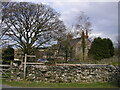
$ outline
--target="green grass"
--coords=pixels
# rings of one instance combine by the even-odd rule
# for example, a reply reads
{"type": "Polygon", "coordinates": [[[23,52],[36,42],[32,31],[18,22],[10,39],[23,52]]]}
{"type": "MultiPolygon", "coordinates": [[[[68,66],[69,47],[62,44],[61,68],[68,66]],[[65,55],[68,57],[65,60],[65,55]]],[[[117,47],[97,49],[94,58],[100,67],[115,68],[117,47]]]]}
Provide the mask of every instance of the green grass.
{"type": "Polygon", "coordinates": [[[26,80],[22,81],[11,81],[3,80],[3,82],[2,83],[6,85],[20,87],[25,87],[40,88],[118,88],[118,86],[114,83],[98,83],[100,82],[94,83],[50,83],[40,82],[36,82],[24,81],[26,80]]]}
{"type": "Polygon", "coordinates": [[[112,62],[111,65],[120,65],[120,62],[112,62]]]}
{"type": "MultiPolygon", "coordinates": [[[[83,64],[81,63],[88,64],[102,64],[115,65],[120,65],[120,63],[117,62],[119,61],[117,56],[114,56],[110,58],[107,58],[99,60],[95,60],[91,58],[88,57],[87,59],[83,61],[82,59],[77,59],[79,60],[65,62],[65,60],[60,60],[62,59],[55,60],[56,63],[62,63],[75,64],[81,64],[79,63],[83,64]]],[[[54,62],[48,62],[52,64],[53,63],[54,65],[54,62]]]]}

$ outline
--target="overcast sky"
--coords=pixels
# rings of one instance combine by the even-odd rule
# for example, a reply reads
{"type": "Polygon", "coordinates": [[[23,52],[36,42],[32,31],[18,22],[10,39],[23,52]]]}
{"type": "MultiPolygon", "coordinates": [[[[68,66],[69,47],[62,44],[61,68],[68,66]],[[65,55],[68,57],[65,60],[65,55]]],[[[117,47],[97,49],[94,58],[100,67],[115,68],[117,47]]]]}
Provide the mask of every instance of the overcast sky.
{"type": "MultiPolygon", "coordinates": [[[[101,1],[106,1],[104,0],[96,0],[101,2],[99,2],[95,2],[95,0],[92,2],[87,2],[90,0],[85,0],[85,2],[82,2],[78,0],[48,0],[26,0],[29,2],[33,2],[37,3],[42,2],[42,3],[50,5],[51,7],[61,14],[61,19],[63,20],[67,27],[71,27],[71,26],[74,22],[77,19],[75,19],[79,12],[82,11],[89,17],[90,17],[90,21],[92,24],[92,29],[93,29],[91,33],[92,36],[98,36],[112,39],[114,43],[116,40],[117,42],[118,28],[118,3],[116,2],[103,2],[101,1]]],[[[11,0],[14,1],[27,1],[25,0],[11,0]]],[[[113,1],[119,1],[117,0],[112,0],[113,1]]],[[[107,1],[111,1],[111,0],[107,0],[107,1]]]]}

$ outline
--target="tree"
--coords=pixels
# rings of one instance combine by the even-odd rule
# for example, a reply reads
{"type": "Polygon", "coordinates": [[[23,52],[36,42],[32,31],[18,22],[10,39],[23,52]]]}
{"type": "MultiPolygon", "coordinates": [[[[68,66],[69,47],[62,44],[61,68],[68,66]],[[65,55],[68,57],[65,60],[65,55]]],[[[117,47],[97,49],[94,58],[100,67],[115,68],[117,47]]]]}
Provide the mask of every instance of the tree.
{"type": "Polygon", "coordinates": [[[63,36],[66,29],[64,23],[59,18],[60,14],[59,14],[51,8],[49,6],[41,4],[37,4],[26,2],[3,2],[2,5],[2,28],[4,36],[4,38],[6,38],[13,41],[15,43],[14,45],[20,48],[21,48],[22,51],[27,54],[34,54],[34,51],[38,48],[43,45],[49,44],[50,42],[54,41],[59,38],[63,36]]]}
{"type": "Polygon", "coordinates": [[[115,48],[115,52],[114,50],[116,57],[117,55],[119,59],[120,57],[120,39],[119,41],[120,36],[118,34],[115,44],[114,42],[115,48]]]}
{"type": "Polygon", "coordinates": [[[73,35],[71,33],[67,33],[69,34],[66,34],[66,40],[63,41],[62,46],[62,50],[64,51],[65,55],[65,61],[67,62],[68,58],[69,56],[71,60],[72,58],[72,54],[71,56],[72,52],[72,46],[70,44],[71,39],[72,41],[73,35]]]}
{"type": "Polygon", "coordinates": [[[114,47],[112,42],[109,38],[104,40],[106,40],[106,43],[108,43],[108,49],[111,57],[112,56],[114,55],[114,47]]]}
{"type": "Polygon", "coordinates": [[[120,41],[118,41],[118,56],[120,59],[120,41]]]}
{"type": "Polygon", "coordinates": [[[99,36],[97,39],[96,37],[92,43],[91,48],[89,51],[89,56],[92,56],[93,58],[98,60],[111,57],[114,55],[114,49],[112,41],[109,39],[105,39],[107,38],[101,39],[99,36]]]}
{"type": "Polygon", "coordinates": [[[85,35],[83,30],[81,37],[81,41],[82,39],[81,44],[82,48],[83,60],[84,62],[84,58],[85,54],[84,56],[85,52],[86,44],[85,39],[85,35]]]}
{"type": "Polygon", "coordinates": [[[88,34],[90,34],[91,30],[91,23],[89,21],[89,17],[88,17],[83,13],[85,12],[81,12],[81,13],[77,18],[77,24],[76,22],[75,26],[77,30],[78,31],[76,31],[78,36],[81,37],[81,44],[83,57],[83,61],[84,61],[85,55],[86,51],[85,53],[85,49],[87,45],[86,41],[88,38],[88,34]]]}
{"type": "Polygon", "coordinates": [[[58,50],[57,48],[58,52],[57,54],[58,56],[61,52],[63,57],[64,57],[66,63],[69,57],[70,57],[71,60],[72,58],[72,46],[70,45],[70,41],[71,41],[73,37],[72,33],[66,33],[65,37],[63,39],[59,40],[59,43],[57,44],[58,50]]]}

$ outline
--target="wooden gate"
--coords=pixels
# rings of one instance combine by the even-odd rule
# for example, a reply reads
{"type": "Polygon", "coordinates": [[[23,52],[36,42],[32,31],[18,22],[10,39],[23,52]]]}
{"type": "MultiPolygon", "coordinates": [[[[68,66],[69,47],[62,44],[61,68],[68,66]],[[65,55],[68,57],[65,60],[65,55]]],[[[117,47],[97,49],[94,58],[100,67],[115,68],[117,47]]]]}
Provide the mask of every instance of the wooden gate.
{"type": "Polygon", "coordinates": [[[11,65],[6,65],[0,64],[0,79],[10,79],[11,67],[11,65]]]}

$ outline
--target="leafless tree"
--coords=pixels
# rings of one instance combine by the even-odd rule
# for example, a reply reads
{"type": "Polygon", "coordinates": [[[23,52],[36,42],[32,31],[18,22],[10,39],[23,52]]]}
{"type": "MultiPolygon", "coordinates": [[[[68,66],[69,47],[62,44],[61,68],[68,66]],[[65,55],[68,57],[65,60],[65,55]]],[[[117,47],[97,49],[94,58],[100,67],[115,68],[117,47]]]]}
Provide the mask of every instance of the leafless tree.
{"type": "Polygon", "coordinates": [[[87,43],[86,44],[86,39],[90,39],[88,38],[90,33],[92,29],[91,28],[91,22],[89,22],[89,17],[88,17],[83,13],[85,12],[81,12],[76,19],[77,19],[77,21],[75,25],[76,31],[78,36],[81,37],[81,44],[83,56],[83,62],[84,60],[85,50],[87,43]]]}
{"type": "Polygon", "coordinates": [[[90,34],[92,29],[91,28],[91,22],[89,21],[89,17],[84,14],[86,13],[82,12],[79,12],[81,13],[77,15],[79,16],[76,17],[76,20],[75,27],[77,31],[76,31],[79,36],[81,36],[83,32],[86,34],[90,34]]]}
{"type": "Polygon", "coordinates": [[[120,34],[118,37],[118,46],[117,44],[118,50],[118,58],[120,58],[120,34]]]}
{"type": "MultiPolygon", "coordinates": [[[[1,28],[2,26],[2,32],[4,36],[4,38],[8,38],[14,42],[17,47],[21,48],[23,52],[29,54],[33,54],[34,50],[38,48],[42,45],[56,40],[64,35],[64,31],[66,30],[64,23],[59,18],[60,14],[55,11],[50,7],[46,5],[39,3],[41,4],[36,4],[28,2],[3,2],[2,5],[2,23],[1,28]]],[[[3,39],[3,36],[2,37],[3,39]]]]}

